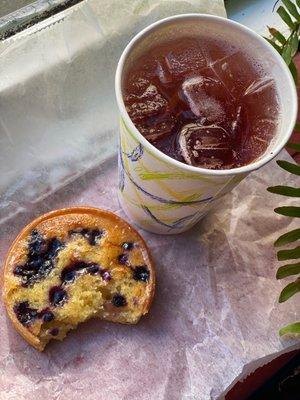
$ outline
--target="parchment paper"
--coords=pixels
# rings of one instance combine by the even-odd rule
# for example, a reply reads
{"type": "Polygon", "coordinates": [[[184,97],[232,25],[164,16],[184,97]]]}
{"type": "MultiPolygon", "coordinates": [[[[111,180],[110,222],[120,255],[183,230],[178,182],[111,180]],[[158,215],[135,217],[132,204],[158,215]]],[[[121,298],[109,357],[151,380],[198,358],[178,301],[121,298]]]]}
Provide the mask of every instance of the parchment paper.
{"type": "MultiPolygon", "coordinates": [[[[158,283],[154,303],[149,314],[136,326],[123,326],[94,320],[82,325],[62,342],[51,343],[43,354],[29,347],[19,335],[15,333],[1,306],[0,327],[0,400],[27,399],[64,400],[81,398],[92,400],[197,400],[218,399],[238,376],[246,376],[254,365],[264,364],[280,353],[300,346],[296,342],[278,339],[278,329],[285,324],[300,318],[299,301],[296,297],[281,305],[276,302],[282,286],[275,278],[277,264],[272,243],[279,235],[297,226],[290,218],[275,215],[273,208],[281,204],[295,204],[293,200],[281,198],[266,191],[267,186],[281,183],[296,186],[300,180],[283,171],[273,162],[245,179],[232,193],[226,196],[215,210],[190,232],[176,236],[160,236],[140,231],[148,243],[156,262],[158,283]]],[[[6,224],[0,232],[1,258],[5,253],[9,244],[22,226],[36,216],[55,208],[78,204],[100,206],[114,211],[124,217],[123,213],[119,208],[116,195],[116,160],[113,158],[37,205],[35,210],[20,214],[13,224],[6,224]]]]}
{"type": "Polygon", "coordinates": [[[223,0],[85,0],[77,5],[42,22],[0,43],[0,222],[25,209],[33,207],[35,203],[109,157],[116,152],[118,116],[114,93],[114,76],[117,62],[126,44],[140,30],[156,20],[176,14],[192,12],[200,12],[225,15],[223,0]]]}
{"type": "MultiPolygon", "coordinates": [[[[282,233],[297,226],[295,221],[274,214],[273,207],[294,202],[266,192],[266,186],[277,184],[299,185],[299,179],[281,171],[274,162],[258,172],[254,173],[221,201],[219,208],[188,233],[176,236],[159,236],[141,231],[150,246],[157,265],[158,282],[155,300],[149,315],[136,326],[124,326],[95,321],[82,325],[62,343],[53,343],[41,354],[30,348],[14,330],[5,315],[2,302],[0,306],[0,400],[26,399],[63,400],[83,398],[88,400],[203,400],[223,398],[223,394],[237,377],[244,376],[255,366],[266,362],[279,354],[299,346],[296,342],[279,339],[277,331],[282,325],[299,319],[299,301],[296,297],[279,306],[276,300],[283,284],[275,279],[277,265],[272,243],[282,233]]],[[[71,205],[92,205],[110,209],[124,217],[118,205],[116,194],[117,178],[114,140],[117,122],[113,100],[113,74],[118,55],[130,36],[147,24],[161,17],[181,12],[208,11],[225,14],[220,2],[161,0],[141,1],[91,0],[61,16],[53,18],[50,28],[42,24],[1,45],[0,69],[1,189],[0,209],[3,220],[14,213],[18,215],[0,227],[0,256],[2,261],[11,242],[21,228],[35,217],[50,210],[71,205]]]]}

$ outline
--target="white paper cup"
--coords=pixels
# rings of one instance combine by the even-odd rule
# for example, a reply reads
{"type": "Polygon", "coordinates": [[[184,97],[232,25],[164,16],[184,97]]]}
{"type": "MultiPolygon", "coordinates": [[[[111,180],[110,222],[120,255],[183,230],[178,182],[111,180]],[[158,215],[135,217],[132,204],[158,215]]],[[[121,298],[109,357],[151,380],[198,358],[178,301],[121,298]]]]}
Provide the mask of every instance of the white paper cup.
{"type": "Polygon", "coordinates": [[[244,178],[252,171],[262,167],[278,154],[287,142],[294,128],[297,112],[297,95],[295,85],[289,70],[281,57],[267,41],[251,30],[240,24],[221,17],[198,14],[186,14],[166,18],[151,25],[136,35],[126,47],[119,61],[116,73],[115,86],[117,102],[121,116],[119,158],[119,199],[124,210],[131,220],[146,230],[162,234],[172,234],[185,231],[190,228],[204,216],[212,206],[215,200],[229,192],[244,178]],[[132,122],[125,108],[122,93],[122,85],[127,61],[132,62],[143,50],[157,42],[167,39],[200,34],[225,38],[228,42],[243,47],[247,46],[247,53],[251,58],[259,60],[267,74],[274,78],[277,89],[281,115],[280,125],[277,134],[265,153],[261,157],[250,164],[245,166],[228,170],[211,170],[187,165],[171,158],[157,149],[144,138],[132,122]]]}

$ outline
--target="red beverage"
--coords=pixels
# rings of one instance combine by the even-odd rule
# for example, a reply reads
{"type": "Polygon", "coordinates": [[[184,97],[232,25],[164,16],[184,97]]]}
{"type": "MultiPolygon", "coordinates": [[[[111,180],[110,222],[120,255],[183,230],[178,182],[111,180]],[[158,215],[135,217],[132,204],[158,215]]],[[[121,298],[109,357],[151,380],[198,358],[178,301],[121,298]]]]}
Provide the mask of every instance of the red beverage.
{"type": "Polygon", "coordinates": [[[276,133],[279,120],[279,109],[275,84],[272,78],[266,75],[258,63],[247,56],[243,49],[234,47],[222,40],[211,40],[205,37],[193,38],[186,37],[178,40],[169,41],[156,46],[140,56],[126,71],[123,89],[125,105],[131,119],[137,128],[145,138],[161,151],[175,159],[195,166],[213,169],[228,169],[246,165],[263,155],[276,133]]]}

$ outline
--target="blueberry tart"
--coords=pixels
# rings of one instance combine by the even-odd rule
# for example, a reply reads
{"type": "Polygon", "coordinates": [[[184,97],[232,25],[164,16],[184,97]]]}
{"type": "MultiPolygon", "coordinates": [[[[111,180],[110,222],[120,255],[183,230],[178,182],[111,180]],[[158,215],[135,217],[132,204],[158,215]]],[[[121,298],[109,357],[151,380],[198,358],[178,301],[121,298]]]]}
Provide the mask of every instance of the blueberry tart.
{"type": "Polygon", "coordinates": [[[120,323],[135,324],[149,310],[155,289],[155,271],[146,244],[138,233],[127,223],[111,212],[89,207],[78,207],[53,211],[38,218],[23,229],[10,248],[4,265],[4,300],[8,314],[15,328],[32,346],[41,351],[51,339],[62,340],[70,330],[75,329],[78,324],[91,318],[96,318],[120,323]]]}

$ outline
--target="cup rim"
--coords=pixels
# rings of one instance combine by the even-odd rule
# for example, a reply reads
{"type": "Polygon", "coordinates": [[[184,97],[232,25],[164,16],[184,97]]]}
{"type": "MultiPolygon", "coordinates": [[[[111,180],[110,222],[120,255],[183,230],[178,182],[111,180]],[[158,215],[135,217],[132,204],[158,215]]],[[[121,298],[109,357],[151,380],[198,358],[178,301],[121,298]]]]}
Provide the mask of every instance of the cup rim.
{"type": "Polygon", "coordinates": [[[286,64],[278,52],[261,36],[249,28],[239,23],[220,16],[197,13],[188,13],[186,14],[181,14],[168,17],[155,22],[146,27],[134,36],[125,48],[119,60],[116,71],[115,78],[115,92],[118,106],[123,120],[125,124],[136,137],[139,142],[153,154],[160,159],[176,167],[193,173],[217,176],[244,174],[255,170],[263,166],[279,154],[289,139],[293,131],[296,122],[298,106],[298,100],[296,88],[293,78],[286,64]],[[124,103],[122,91],[122,79],[123,69],[128,56],[135,44],[157,28],[170,22],[185,20],[187,19],[196,19],[216,21],[220,23],[231,25],[233,28],[237,28],[241,30],[268,49],[272,54],[275,60],[281,68],[282,72],[281,79],[286,79],[289,95],[291,99],[291,117],[289,123],[277,144],[271,150],[267,150],[265,154],[259,159],[251,163],[241,167],[229,169],[213,170],[189,165],[174,159],[162,152],[149,142],[137,129],[129,116],[124,103]]]}

